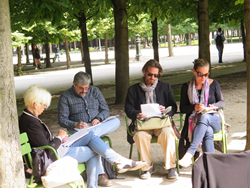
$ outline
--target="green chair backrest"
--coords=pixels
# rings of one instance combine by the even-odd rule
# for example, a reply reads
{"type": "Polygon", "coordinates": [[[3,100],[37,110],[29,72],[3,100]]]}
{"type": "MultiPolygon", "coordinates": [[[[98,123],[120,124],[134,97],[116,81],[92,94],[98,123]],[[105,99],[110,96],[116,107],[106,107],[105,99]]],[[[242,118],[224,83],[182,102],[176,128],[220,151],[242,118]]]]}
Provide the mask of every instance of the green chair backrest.
{"type": "Polygon", "coordinates": [[[180,102],[181,94],[181,90],[180,89],[171,90],[173,91],[173,93],[175,101],[176,102],[180,102]]]}

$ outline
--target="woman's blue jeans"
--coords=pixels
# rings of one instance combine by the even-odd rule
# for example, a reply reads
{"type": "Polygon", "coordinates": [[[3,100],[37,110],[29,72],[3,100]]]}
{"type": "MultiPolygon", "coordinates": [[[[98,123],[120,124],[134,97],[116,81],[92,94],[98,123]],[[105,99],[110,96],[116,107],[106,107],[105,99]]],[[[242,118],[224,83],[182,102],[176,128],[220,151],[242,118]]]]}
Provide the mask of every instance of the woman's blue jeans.
{"type": "Polygon", "coordinates": [[[88,134],[72,144],[67,152],[64,156],[70,156],[74,158],[80,163],[87,162],[87,166],[86,170],[87,174],[87,187],[90,188],[94,188],[98,187],[98,175],[100,174],[100,170],[102,166],[101,157],[102,156],[107,159],[110,163],[113,163],[121,156],[113,150],[98,137],[98,136],[94,135],[94,132],[90,131],[88,134]]]}
{"type": "Polygon", "coordinates": [[[214,153],[214,149],[213,134],[219,132],[221,129],[221,120],[219,116],[215,114],[211,113],[212,114],[206,113],[208,114],[202,114],[198,121],[197,122],[196,126],[193,131],[192,141],[190,146],[187,151],[194,155],[201,141],[203,141],[202,146],[203,152],[209,152],[214,153]]]}

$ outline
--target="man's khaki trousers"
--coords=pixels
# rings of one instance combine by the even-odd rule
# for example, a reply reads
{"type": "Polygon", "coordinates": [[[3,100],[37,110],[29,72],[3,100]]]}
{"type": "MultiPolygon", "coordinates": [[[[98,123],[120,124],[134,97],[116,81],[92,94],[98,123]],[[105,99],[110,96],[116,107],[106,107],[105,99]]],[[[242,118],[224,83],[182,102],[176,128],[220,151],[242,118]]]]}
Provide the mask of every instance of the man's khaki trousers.
{"type": "Polygon", "coordinates": [[[167,127],[165,127],[161,129],[157,129],[142,131],[137,131],[134,136],[133,138],[140,153],[140,160],[142,161],[146,161],[147,165],[147,166],[143,167],[141,171],[146,171],[150,169],[153,165],[153,161],[151,155],[151,149],[150,144],[152,137],[153,134],[157,136],[158,138],[157,143],[159,143],[160,144],[163,151],[164,152],[165,164],[164,168],[167,170],[168,169],[174,168],[176,167],[176,163],[175,142],[175,137],[174,132],[171,126],[167,127]]]}

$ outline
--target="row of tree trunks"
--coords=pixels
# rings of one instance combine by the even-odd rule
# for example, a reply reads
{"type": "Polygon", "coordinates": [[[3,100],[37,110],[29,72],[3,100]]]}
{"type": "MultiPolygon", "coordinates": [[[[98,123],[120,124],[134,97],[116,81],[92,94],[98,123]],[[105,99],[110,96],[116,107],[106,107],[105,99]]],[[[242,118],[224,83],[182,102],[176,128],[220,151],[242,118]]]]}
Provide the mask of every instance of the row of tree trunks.
{"type": "Polygon", "coordinates": [[[20,144],[20,139],[19,132],[18,121],[15,92],[14,77],[12,57],[12,51],[11,28],[10,20],[9,1],[7,0],[1,0],[0,3],[0,44],[1,48],[0,53],[0,187],[2,188],[6,187],[11,188],[24,188],[26,187],[25,183],[23,163],[20,144]]]}

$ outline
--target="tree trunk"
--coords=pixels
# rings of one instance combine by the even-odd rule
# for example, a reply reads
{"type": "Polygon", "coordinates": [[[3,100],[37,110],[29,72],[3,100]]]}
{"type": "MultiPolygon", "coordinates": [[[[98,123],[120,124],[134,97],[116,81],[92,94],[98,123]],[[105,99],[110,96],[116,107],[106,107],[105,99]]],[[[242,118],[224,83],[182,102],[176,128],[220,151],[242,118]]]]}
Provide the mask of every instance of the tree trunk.
{"type": "Polygon", "coordinates": [[[231,43],[233,43],[233,39],[232,41],[233,35],[233,30],[229,30],[231,31],[231,43]]]}
{"type": "Polygon", "coordinates": [[[157,18],[155,18],[155,20],[151,22],[152,24],[153,41],[153,47],[154,55],[154,59],[158,61],[159,63],[159,57],[158,46],[157,31],[158,33],[157,28],[157,18]]]}
{"type": "Polygon", "coordinates": [[[246,59],[247,77],[247,131],[246,146],[245,150],[249,150],[250,148],[250,0],[245,0],[244,2],[245,18],[246,36],[245,46],[246,50],[246,59]]]}
{"type": "Polygon", "coordinates": [[[47,68],[51,67],[50,56],[49,44],[47,43],[45,44],[46,56],[46,68],[47,68]]]}
{"type": "Polygon", "coordinates": [[[50,53],[51,55],[53,53],[52,46],[51,42],[49,45],[50,53]]]}
{"type": "Polygon", "coordinates": [[[116,99],[115,103],[118,104],[124,104],[127,92],[129,85],[129,64],[128,33],[128,26],[127,17],[126,0],[111,0],[113,4],[114,9],[115,29],[115,48],[116,70],[115,76],[116,84],[116,99]]]}
{"type": "Polygon", "coordinates": [[[22,156],[21,152],[20,141],[17,112],[15,92],[14,77],[12,57],[12,47],[10,19],[9,0],[1,0],[0,3],[0,44],[1,48],[0,53],[0,146],[1,150],[0,155],[0,187],[2,188],[6,187],[11,188],[26,188],[25,182],[22,156]]]}
{"type": "Polygon", "coordinates": [[[191,46],[191,33],[189,31],[188,36],[188,45],[191,46]]]}
{"type": "Polygon", "coordinates": [[[198,5],[198,22],[199,28],[198,26],[199,40],[199,58],[205,59],[209,62],[210,66],[210,73],[211,71],[210,52],[209,32],[209,13],[208,0],[199,0],[198,5]]]}
{"type": "Polygon", "coordinates": [[[193,33],[193,44],[195,44],[195,33],[193,33]]]}
{"type": "Polygon", "coordinates": [[[105,64],[109,64],[108,53],[108,44],[107,33],[105,33],[105,64]]]}
{"type": "Polygon", "coordinates": [[[240,33],[240,28],[238,31],[239,42],[241,42],[240,33]]]}
{"type": "Polygon", "coordinates": [[[148,45],[149,47],[148,41],[148,37],[144,37],[145,41],[144,45],[145,49],[148,45]]]}
{"type": "Polygon", "coordinates": [[[25,44],[26,52],[26,64],[29,64],[30,63],[29,58],[29,44],[27,43],[25,44]]]}
{"type": "Polygon", "coordinates": [[[81,44],[81,52],[82,64],[84,64],[84,53],[83,48],[82,37],[80,42],[81,44]]]}
{"type": "Polygon", "coordinates": [[[168,45],[169,57],[170,57],[174,56],[172,44],[172,40],[171,29],[171,25],[169,24],[167,24],[167,35],[168,45]]]}
{"type": "Polygon", "coordinates": [[[74,43],[74,50],[76,50],[76,41],[72,42],[74,43]]]}
{"type": "Polygon", "coordinates": [[[65,45],[66,57],[67,69],[70,69],[70,58],[68,44],[67,35],[65,38],[65,45]]]}
{"type": "Polygon", "coordinates": [[[83,60],[85,67],[85,72],[89,74],[91,77],[91,85],[93,85],[93,81],[91,65],[89,50],[88,43],[87,31],[86,22],[86,18],[84,10],[82,10],[79,17],[78,16],[80,31],[81,29],[82,41],[83,48],[84,54],[83,60]]]}
{"type": "Polygon", "coordinates": [[[17,71],[17,75],[20,76],[22,75],[22,71],[21,58],[21,47],[17,47],[18,57],[18,62],[17,71]]]}
{"type": "Polygon", "coordinates": [[[244,61],[246,61],[246,52],[245,43],[246,39],[245,34],[244,22],[242,18],[241,23],[241,32],[243,47],[243,48],[244,61]]]}

